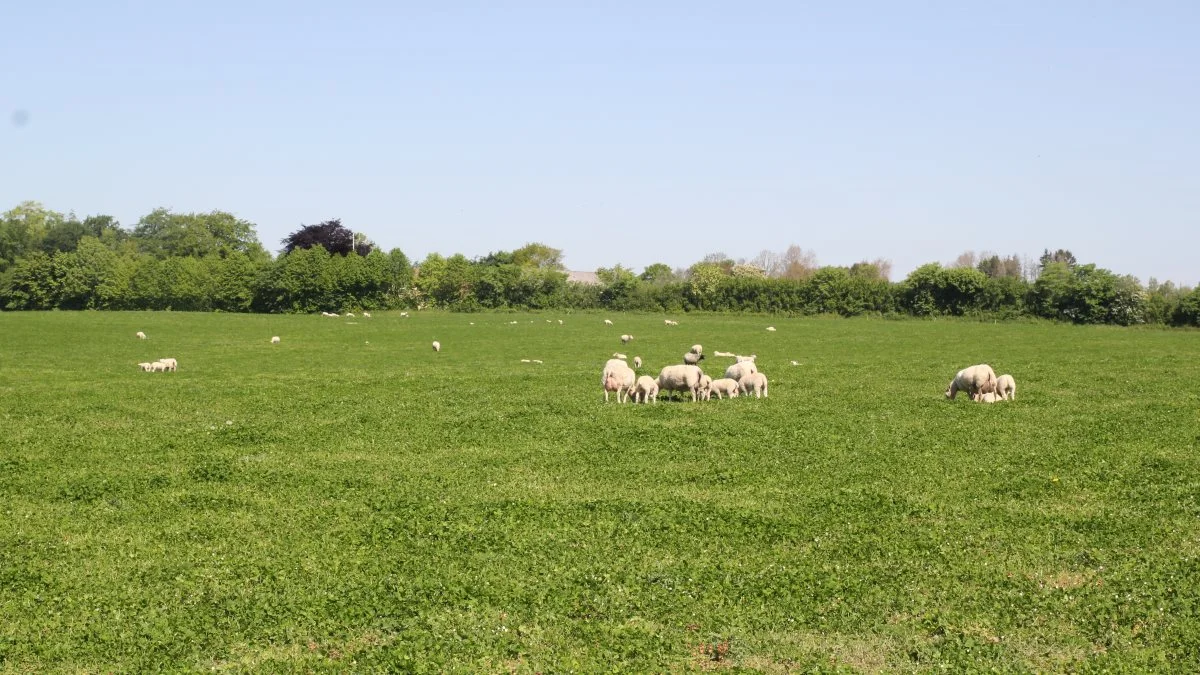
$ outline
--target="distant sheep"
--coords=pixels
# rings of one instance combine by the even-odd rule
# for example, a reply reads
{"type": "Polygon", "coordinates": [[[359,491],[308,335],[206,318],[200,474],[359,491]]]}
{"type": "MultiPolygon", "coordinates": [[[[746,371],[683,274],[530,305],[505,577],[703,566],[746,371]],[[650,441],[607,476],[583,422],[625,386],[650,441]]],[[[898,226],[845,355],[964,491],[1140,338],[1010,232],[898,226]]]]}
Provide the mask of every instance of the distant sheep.
{"type": "Polygon", "coordinates": [[[664,367],[660,372],[657,382],[661,391],[668,391],[691,392],[693,402],[697,401],[699,397],[700,382],[704,374],[698,366],[692,365],[673,365],[664,367]]]}
{"type": "Polygon", "coordinates": [[[136,332],[136,337],[143,340],[147,339],[147,337],[145,333],[141,331],[136,332]]]}
{"type": "Polygon", "coordinates": [[[610,326],[614,325],[613,324],[613,322],[611,320],[607,319],[604,320],[605,325],[610,326]]]}
{"type": "Polygon", "coordinates": [[[166,368],[166,364],[161,361],[156,361],[151,363],[151,372],[165,372],[167,367],[166,368]]]}
{"type": "Polygon", "coordinates": [[[281,340],[279,336],[273,336],[269,341],[273,344],[278,344],[282,341],[281,340]]]}
{"type": "Polygon", "coordinates": [[[372,318],[372,315],[368,312],[363,310],[362,315],[365,318],[372,318]]]}
{"type": "Polygon", "coordinates": [[[741,394],[747,395],[752,392],[756,398],[761,398],[768,397],[768,382],[766,376],[760,372],[753,372],[745,375],[738,380],[739,390],[741,394]]]}
{"type": "Polygon", "coordinates": [[[543,361],[539,359],[534,359],[531,361],[535,364],[543,364],[543,361]]]}
{"type": "Polygon", "coordinates": [[[641,368],[643,362],[640,356],[635,356],[633,360],[633,362],[634,368],[641,368]]]}
{"type": "Polygon", "coordinates": [[[408,318],[410,314],[406,311],[402,311],[399,316],[403,318],[408,318]]]}
{"type": "Polygon", "coordinates": [[[563,325],[563,320],[559,319],[557,321],[559,325],[563,325]]]}
{"type": "Polygon", "coordinates": [[[750,361],[736,363],[728,367],[724,373],[724,378],[732,379],[736,381],[740,381],[742,377],[758,372],[755,363],[750,361]]]}
{"type": "Polygon", "coordinates": [[[347,312],[343,315],[346,317],[351,318],[355,318],[355,314],[354,314],[350,312],[347,312]]]}
{"type": "Polygon", "coordinates": [[[172,371],[173,372],[177,370],[178,363],[176,359],[172,358],[163,358],[158,361],[163,363],[168,371],[172,371]]]}
{"type": "Polygon", "coordinates": [[[709,388],[711,392],[716,393],[719,399],[726,397],[733,398],[737,397],[739,393],[739,386],[737,381],[729,378],[721,378],[716,380],[713,380],[709,388]]]}
{"type": "Polygon", "coordinates": [[[523,363],[531,363],[531,360],[529,359],[521,359],[520,362],[523,363]]]}
{"type": "Polygon", "coordinates": [[[433,341],[432,343],[432,347],[435,352],[440,352],[440,350],[441,346],[439,341],[433,341]]]}
{"type": "Polygon", "coordinates": [[[997,393],[1006,400],[1015,400],[1015,389],[1016,391],[1015,379],[1010,374],[1000,375],[997,381],[997,393]]]}
{"type": "Polygon", "coordinates": [[[633,399],[635,403],[640,402],[644,404],[647,400],[656,403],[659,389],[657,382],[654,378],[644,374],[637,379],[633,391],[633,399]]]}
{"type": "Polygon", "coordinates": [[[152,363],[146,362],[141,363],[136,364],[142,371],[146,372],[150,372],[152,368],[152,363]]]}
{"type": "Polygon", "coordinates": [[[777,329],[773,326],[769,326],[765,329],[770,332],[775,332],[776,330],[777,329]]]}
{"type": "Polygon", "coordinates": [[[684,364],[689,365],[696,366],[701,361],[705,358],[703,354],[697,354],[692,352],[688,352],[683,356],[684,364]]]}
{"type": "Polygon", "coordinates": [[[712,353],[718,357],[733,357],[736,355],[731,352],[724,352],[719,350],[712,353]]]}
{"type": "Polygon", "coordinates": [[[965,391],[969,398],[988,391],[995,391],[996,377],[994,371],[989,365],[980,364],[958,371],[945,393],[946,398],[953,400],[959,391],[965,391]]]}
{"type": "Polygon", "coordinates": [[[633,339],[633,335],[624,334],[620,336],[620,339],[623,344],[627,344],[629,342],[633,339]]]}
{"type": "Polygon", "coordinates": [[[664,324],[668,326],[677,326],[679,322],[672,320],[668,319],[664,319],[664,324]]]}
{"type": "Polygon", "coordinates": [[[619,359],[623,361],[627,360],[628,358],[626,355],[618,352],[614,352],[612,356],[613,359],[619,359]]]}
{"type": "Polygon", "coordinates": [[[601,383],[605,393],[605,403],[609,402],[609,393],[614,391],[617,395],[617,403],[624,402],[623,396],[627,397],[636,383],[636,373],[621,359],[610,359],[606,363],[602,373],[601,383]]]}

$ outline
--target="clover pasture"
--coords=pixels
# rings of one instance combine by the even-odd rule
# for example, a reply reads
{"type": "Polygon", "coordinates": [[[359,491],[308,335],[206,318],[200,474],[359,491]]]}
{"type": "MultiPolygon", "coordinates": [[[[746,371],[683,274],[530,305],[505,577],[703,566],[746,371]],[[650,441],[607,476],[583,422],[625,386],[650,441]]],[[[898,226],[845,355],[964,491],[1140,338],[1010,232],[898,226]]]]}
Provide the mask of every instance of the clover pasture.
{"type": "MultiPolygon", "coordinates": [[[[1197,671],[1200,660],[1200,332],[1056,325],[679,315],[677,327],[654,315],[377,313],[372,319],[310,316],[66,312],[0,314],[0,670],[7,671],[628,671],[740,668],[765,671],[1102,670],[1197,671]],[[770,382],[770,399],[604,405],[599,370],[614,350],[642,357],[652,375],[698,342],[711,352],[755,353],[770,382]],[[941,396],[957,369],[981,361],[1017,378],[1018,400],[989,406],[941,396]],[[176,373],[142,373],[134,364],[167,356],[180,360],[176,373]]],[[[715,376],[732,360],[710,357],[701,364],[715,376]]]]}

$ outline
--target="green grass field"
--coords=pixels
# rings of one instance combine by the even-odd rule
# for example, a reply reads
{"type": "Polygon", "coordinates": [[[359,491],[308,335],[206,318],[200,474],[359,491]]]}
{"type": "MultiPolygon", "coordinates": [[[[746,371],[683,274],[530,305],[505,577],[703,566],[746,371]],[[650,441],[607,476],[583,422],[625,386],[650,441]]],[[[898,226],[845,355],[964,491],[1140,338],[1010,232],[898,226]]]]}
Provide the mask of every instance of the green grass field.
{"type": "MultiPolygon", "coordinates": [[[[661,316],[605,314],[377,314],[374,319],[160,313],[3,313],[0,324],[0,670],[469,671],[625,671],[709,669],[894,671],[961,670],[1200,671],[1200,332],[1027,324],[680,316],[678,327],[664,327],[661,316]],[[643,356],[652,375],[697,342],[712,350],[754,353],[771,381],[770,399],[605,406],[598,373],[612,351],[643,356]],[[987,406],[941,396],[954,371],[979,361],[1017,377],[1017,401],[987,406]],[[178,357],[178,373],[142,374],[137,361],[178,357]]],[[[702,364],[715,376],[732,360],[710,357],[702,364]]]]}

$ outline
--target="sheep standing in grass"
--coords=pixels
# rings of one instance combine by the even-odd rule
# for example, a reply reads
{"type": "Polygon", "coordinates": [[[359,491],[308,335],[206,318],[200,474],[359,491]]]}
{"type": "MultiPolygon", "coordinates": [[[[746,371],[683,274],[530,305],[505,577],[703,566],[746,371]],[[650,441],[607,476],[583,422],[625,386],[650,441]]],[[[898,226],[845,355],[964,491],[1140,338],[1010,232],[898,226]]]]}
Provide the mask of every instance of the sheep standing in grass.
{"type": "Polygon", "coordinates": [[[691,392],[693,403],[699,399],[700,384],[704,374],[698,366],[692,365],[674,365],[664,367],[660,372],[657,380],[660,391],[691,392]]]}
{"type": "Polygon", "coordinates": [[[1016,391],[1015,379],[1010,374],[1000,375],[997,381],[997,392],[1004,400],[1015,400],[1015,389],[1016,391]]]}
{"type": "Polygon", "coordinates": [[[365,318],[372,318],[372,315],[368,312],[363,310],[362,315],[365,318]]]}
{"type": "Polygon", "coordinates": [[[164,364],[167,370],[173,372],[177,370],[178,363],[176,359],[172,358],[163,358],[158,361],[164,364]]]}
{"type": "Polygon", "coordinates": [[[628,358],[626,355],[618,352],[614,352],[612,355],[613,360],[614,359],[619,359],[623,361],[627,360],[628,358]]]}
{"type": "Polygon", "coordinates": [[[633,339],[633,335],[624,334],[620,336],[620,339],[623,344],[627,344],[629,342],[633,339]]]}
{"type": "Polygon", "coordinates": [[[399,316],[403,318],[408,318],[410,314],[406,311],[402,311],[399,316]]]}
{"type": "Polygon", "coordinates": [[[151,363],[151,372],[166,372],[166,364],[161,361],[156,361],[151,363]]]}
{"type": "Polygon", "coordinates": [[[738,380],[739,392],[746,395],[753,392],[756,398],[768,397],[768,382],[766,376],[760,372],[755,372],[742,375],[744,376],[738,380]]]}
{"type": "Polygon", "coordinates": [[[704,359],[703,350],[702,345],[697,344],[692,346],[690,350],[684,355],[683,359],[685,364],[694,366],[704,359]]]}
{"type": "Polygon", "coordinates": [[[634,369],[642,367],[642,360],[640,356],[635,356],[633,360],[634,369]]]}
{"type": "Polygon", "coordinates": [[[739,392],[738,382],[729,378],[721,378],[712,381],[709,388],[711,392],[717,394],[719,400],[725,397],[734,398],[738,396],[739,392]]]}
{"type": "Polygon", "coordinates": [[[705,373],[701,378],[700,387],[700,391],[701,399],[706,401],[711,399],[711,387],[713,379],[705,373]]]}
{"type": "Polygon", "coordinates": [[[141,331],[136,332],[136,337],[143,340],[147,339],[147,337],[145,333],[141,331]]]}
{"type": "Polygon", "coordinates": [[[738,381],[743,377],[750,374],[757,373],[757,367],[753,361],[746,361],[736,363],[730,366],[725,370],[724,377],[738,381]]]}
{"type": "Polygon", "coordinates": [[[765,329],[770,332],[775,332],[776,330],[777,329],[773,326],[769,326],[765,329]]]}
{"type": "Polygon", "coordinates": [[[354,314],[350,312],[347,312],[343,315],[346,317],[351,318],[355,318],[355,314],[354,314]]]}
{"type": "Polygon", "coordinates": [[[642,375],[637,380],[633,392],[633,398],[635,403],[640,402],[644,404],[649,400],[656,403],[659,387],[655,379],[647,375],[642,375]]]}
{"type": "Polygon", "coordinates": [[[623,395],[628,396],[636,382],[636,373],[621,359],[610,359],[606,363],[602,373],[601,383],[605,393],[605,402],[609,402],[609,393],[614,391],[617,395],[618,404],[624,402],[623,395]]]}
{"type": "Polygon", "coordinates": [[[436,340],[432,342],[432,347],[435,352],[440,352],[440,348],[441,348],[440,342],[436,340]]]}
{"type": "Polygon", "coordinates": [[[605,325],[610,326],[614,325],[613,324],[613,322],[611,320],[607,319],[604,320],[605,325]]]}
{"type": "Polygon", "coordinates": [[[734,357],[735,355],[734,353],[717,350],[713,352],[715,356],[720,357],[734,357]]]}
{"type": "Polygon", "coordinates": [[[985,392],[987,393],[978,394],[975,400],[978,402],[987,403],[992,403],[1002,401],[1004,400],[1002,396],[994,392],[985,392]]]}
{"type": "Polygon", "coordinates": [[[273,336],[270,341],[273,344],[278,344],[282,341],[281,340],[279,336],[273,336]]]}
{"type": "Polygon", "coordinates": [[[146,362],[136,364],[144,372],[151,372],[152,368],[152,363],[146,362]]]}
{"type": "Polygon", "coordinates": [[[988,364],[978,364],[959,371],[951,382],[945,393],[946,398],[953,400],[959,391],[965,391],[971,399],[983,392],[995,390],[996,377],[994,371],[988,364]]]}

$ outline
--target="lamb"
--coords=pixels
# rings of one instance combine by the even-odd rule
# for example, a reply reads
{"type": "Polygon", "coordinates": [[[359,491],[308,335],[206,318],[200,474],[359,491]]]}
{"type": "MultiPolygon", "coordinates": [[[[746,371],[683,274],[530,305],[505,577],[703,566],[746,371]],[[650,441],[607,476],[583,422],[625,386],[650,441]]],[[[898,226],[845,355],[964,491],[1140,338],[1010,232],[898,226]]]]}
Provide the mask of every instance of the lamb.
{"type": "Polygon", "coordinates": [[[748,373],[738,380],[739,392],[745,394],[754,393],[756,398],[768,397],[768,392],[767,388],[768,382],[766,376],[760,372],[748,373]]]}
{"type": "Polygon", "coordinates": [[[163,358],[158,360],[165,365],[165,369],[173,372],[177,370],[177,360],[173,358],[163,358]]]}
{"type": "Polygon", "coordinates": [[[633,364],[635,369],[637,368],[641,368],[643,362],[640,356],[635,356],[633,360],[633,364]]]}
{"type": "Polygon", "coordinates": [[[559,319],[557,320],[559,325],[563,325],[563,320],[559,319]]]}
{"type": "Polygon", "coordinates": [[[698,366],[692,365],[671,365],[663,368],[658,377],[657,382],[661,391],[668,391],[691,392],[693,402],[698,401],[700,383],[704,374],[698,366]]]}
{"type": "Polygon", "coordinates": [[[729,378],[720,378],[722,379],[713,380],[709,388],[711,392],[715,392],[718,396],[719,400],[725,397],[734,398],[739,395],[739,389],[738,382],[729,378]]]}
{"type": "Polygon", "coordinates": [[[400,317],[404,318],[408,318],[409,317],[409,313],[407,311],[403,311],[400,313],[400,317]]]}
{"type": "Polygon", "coordinates": [[[532,363],[539,364],[543,364],[543,361],[539,359],[534,359],[533,358],[532,363]]]}
{"type": "Polygon", "coordinates": [[[687,365],[696,365],[704,358],[702,345],[696,344],[691,347],[691,349],[684,356],[684,363],[687,365]]]}
{"type": "Polygon", "coordinates": [[[618,359],[624,361],[628,359],[628,357],[627,356],[623,354],[618,352],[614,352],[612,356],[613,359],[618,359]]]}
{"type": "Polygon", "coordinates": [[[724,352],[717,350],[719,351],[714,351],[714,355],[720,357],[735,357],[735,354],[731,352],[724,352]]]}
{"type": "Polygon", "coordinates": [[[664,319],[664,324],[668,326],[677,326],[679,322],[672,320],[668,319],[664,319]]]}
{"type": "Polygon", "coordinates": [[[151,363],[151,372],[165,372],[166,368],[166,364],[161,361],[156,361],[151,363]]]}
{"type": "Polygon", "coordinates": [[[520,362],[523,363],[531,363],[531,360],[529,359],[521,359],[520,362]]]}
{"type": "Polygon", "coordinates": [[[270,341],[273,344],[278,344],[282,341],[281,340],[279,336],[273,336],[270,341]]]}
{"type": "Polygon", "coordinates": [[[602,373],[601,383],[605,393],[605,403],[609,401],[609,392],[616,392],[618,404],[624,402],[623,395],[627,397],[636,383],[636,374],[625,362],[619,359],[610,359],[606,364],[602,373]]]}
{"type": "Polygon", "coordinates": [[[435,352],[440,352],[440,348],[441,348],[440,342],[436,340],[432,342],[432,347],[435,352]]]}
{"type": "Polygon", "coordinates": [[[740,381],[742,377],[759,372],[753,361],[737,362],[730,366],[725,370],[724,377],[736,381],[740,381]]]}
{"type": "Polygon", "coordinates": [[[362,315],[365,318],[372,318],[372,315],[368,312],[363,310],[362,315]]]}
{"type": "Polygon", "coordinates": [[[987,393],[978,394],[974,400],[984,403],[992,403],[1005,400],[1004,398],[995,392],[985,392],[987,393]]]}
{"type": "Polygon", "coordinates": [[[136,337],[143,340],[147,339],[147,337],[145,333],[141,331],[136,332],[136,337]]]}
{"type": "Polygon", "coordinates": [[[648,398],[652,402],[656,403],[659,387],[655,379],[647,375],[643,375],[638,378],[635,384],[633,392],[633,399],[635,403],[639,402],[639,397],[642,404],[646,403],[648,398]]]}
{"type": "Polygon", "coordinates": [[[702,400],[710,400],[711,396],[711,386],[713,381],[711,377],[706,374],[704,374],[701,379],[700,386],[700,393],[702,400]]]}
{"type": "Polygon", "coordinates": [[[613,324],[613,322],[611,320],[607,319],[604,320],[605,325],[610,326],[614,325],[613,324]]]}
{"type": "Polygon", "coordinates": [[[1010,374],[1000,375],[997,381],[997,393],[1005,400],[1015,400],[1015,389],[1016,391],[1015,379],[1010,374]]]}
{"type": "Polygon", "coordinates": [[[775,332],[776,330],[777,329],[773,326],[769,326],[765,329],[770,332],[775,332]]]}
{"type": "Polygon", "coordinates": [[[151,372],[152,364],[148,362],[143,362],[136,365],[144,372],[151,372]]]}
{"type": "Polygon", "coordinates": [[[971,399],[978,394],[987,391],[994,391],[996,378],[994,371],[991,367],[985,364],[979,364],[959,371],[951,382],[945,393],[946,398],[953,400],[959,391],[965,391],[971,399]]]}
{"type": "Polygon", "coordinates": [[[627,344],[629,342],[633,339],[633,335],[624,334],[620,336],[620,340],[621,340],[623,344],[627,344]]]}
{"type": "Polygon", "coordinates": [[[355,314],[354,314],[350,312],[347,312],[343,315],[346,317],[351,318],[355,318],[355,314]]]}

